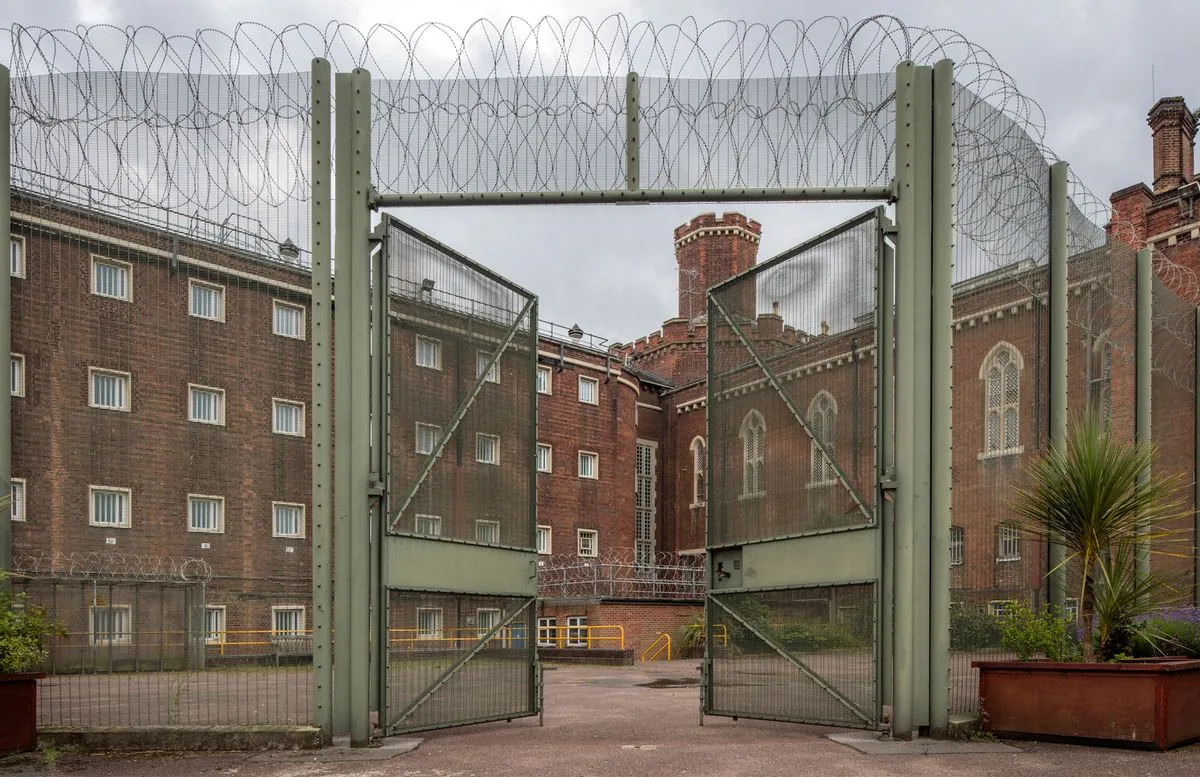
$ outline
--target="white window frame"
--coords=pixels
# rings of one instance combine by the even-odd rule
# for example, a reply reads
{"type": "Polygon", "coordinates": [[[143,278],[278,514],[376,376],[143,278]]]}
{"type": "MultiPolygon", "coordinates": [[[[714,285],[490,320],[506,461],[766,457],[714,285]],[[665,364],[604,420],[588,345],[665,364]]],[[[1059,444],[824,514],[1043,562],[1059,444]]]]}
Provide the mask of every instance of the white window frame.
{"type": "Polygon", "coordinates": [[[131,372],[88,366],[88,403],[90,408],[120,412],[131,412],[132,377],[131,372]],[[124,403],[122,407],[97,404],[95,394],[95,375],[103,375],[120,378],[124,381],[123,399],[124,403]]]}
{"type": "Polygon", "coordinates": [[[1069,597],[1064,599],[1062,616],[1069,619],[1073,622],[1077,621],[1078,615],[1079,602],[1077,598],[1069,597]]]}
{"type": "Polygon", "coordinates": [[[565,647],[588,647],[590,642],[588,624],[588,619],[586,615],[582,616],[567,616],[567,625],[565,647]]]}
{"type": "Polygon", "coordinates": [[[434,537],[441,536],[441,530],[442,520],[441,516],[426,514],[416,514],[414,518],[414,533],[423,536],[432,536],[434,537]],[[430,522],[437,529],[433,532],[425,532],[421,531],[421,527],[422,521],[430,522]]]}
{"type": "Polygon", "coordinates": [[[227,634],[227,609],[225,605],[211,605],[205,604],[205,643],[209,645],[220,645],[225,643],[227,634]],[[217,615],[217,624],[210,624],[209,619],[210,615],[217,615]],[[211,629],[209,625],[217,625],[217,629],[211,629]]]}
{"type": "Polygon", "coordinates": [[[480,519],[475,520],[475,542],[488,545],[500,545],[500,522],[496,520],[480,519]],[[491,541],[485,539],[481,539],[480,535],[481,529],[489,526],[495,540],[491,541]]]}
{"type": "Polygon", "coordinates": [[[578,477],[584,479],[599,480],[599,455],[597,452],[581,450],[578,453],[577,469],[578,477]],[[593,472],[589,475],[583,474],[583,462],[586,457],[590,457],[593,463],[592,468],[593,472]]]}
{"type": "Polygon", "coordinates": [[[132,499],[132,493],[130,488],[98,485],[89,485],[88,503],[89,511],[89,526],[95,526],[105,528],[122,528],[127,529],[131,527],[132,499]],[[97,523],[95,515],[95,496],[97,492],[103,492],[122,493],[125,498],[124,502],[125,510],[121,522],[115,524],[111,523],[97,523]]]}
{"type": "Polygon", "coordinates": [[[991,616],[995,618],[1003,617],[1005,608],[1018,604],[1017,600],[1008,599],[1004,600],[990,600],[988,606],[988,611],[991,616]]]}
{"type": "Polygon", "coordinates": [[[94,296],[128,302],[133,302],[134,288],[133,267],[132,263],[98,255],[92,253],[90,266],[91,282],[91,292],[94,296]],[[127,275],[127,296],[120,296],[101,292],[98,288],[97,283],[98,278],[96,270],[98,264],[107,265],[124,269],[127,275]]]}
{"type": "Polygon", "coordinates": [[[306,406],[304,402],[276,397],[272,397],[272,429],[274,434],[286,436],[298,437],[302,438],[306,436],[306,406]],[[276,409],[280,405],[288,405],[299,408],[299,418],[296,432],[280,431],[277,425],[278,418],[276,409]]]}
{"type": "Polygon", "coordinates": [[[500,437],[496,435],[476,433],[476,442],[475,461],[480,464],[498,466],[500,462],[500,437]],[[485,441],[490,441],[492,445],[493,458],[481,458],[481,446],[485,441]]]}
{"type": "Polygon", "coordinates": [[[1021,441],[1021,383],[1025,368],[1021,352],[1013,344],[1000,340],[992,348],[981,363],[979,374],[982,385],[982,427],[983,451],[977,455],[980,460],[1018,455],[1024,451],[1021,441]],[[1007,402],[1008,381],[1005,369],[995,365],[1001,354],[1007,352],[1010,362],[1016,369],[1016,402],[1007,402]],[[988,400],[993,366],[1000,370],[999,381],[999,405],[995,408],[989,407],[988,400]],[[1013,446],[1006,446],[1006,419],[1010,413],[1015,415],[1017,444],[1013,446]],[[998,416],[998,423],[995,431],[996,439],[993,439],[993,433],[989,426],[989,420],[992,415],[998,416]]]}
{"type": "Polygon", "coordinates": [[[275,298],[272,307],[272,331],[274,335],[290,339],[306,340],[307,314],[307,308],[303,305],[275,298]],[[279,330],[278,325],[279,320],[277,312],[281,309],[289,310],[298,314],[299,321],[297,334],[290,334],[279,330]]]}
{"type": "Polygon", "coordinates": [[[429,369],[442,370],[442,343],[440,339],[430,337],[422,335],[416,335],[414,349],[414,361],[417,366],[429,369]],[[422,342],[433,344],[436,364],[426,364],[421,362],[421,348],[422,342]]]}
{"type": "Polygon", "coordinates": [[[10,277],[25,279],[27,276],[27,244],[23,236],[14,235],[10,235],[10,277]]]}
{"type": "Polygon", "coordinates": [[[557,616],[545,616],[537,618],[537,647],[557,647],[558,643],[558,637],[557,616]]]}
{"type": "Polygon", "coordinates": [[[226,395],[224,389],[196,384],[188,384],[188,421],[192,423],[220,426],[225,426],[226,420],[226,395]],[[198,391],[202,392],[213,393],[217,394],[217,420],[210,420],[197,418],[194,413],[195,407],[193,394],[198,391]]]}
{"type": "Polygon", "coordinates": [[[590,529],[577,529],[577,555],[581,557],[592,558],[598,557],[598,530],[590,529]],[[589,538],[591,547],[585,550],[585,538],[589,538]]]}
{"type": "Polygon", "coordinates": [[[692,502],[689,508],[702,508],[706,505],[707,485],[706,471],[707,463],[707,445],[705,439],[699,435],[693,438],[690,447],[693,465],[692,482],[692,502]]]}
{"type": "MultiPolygon", "coordinates": [[[[482,639],[494,628],[501,622],[502,616],[502,610],[498,608],[476,608],[476,620],[477,638],[482,639]],[[483,623],[485,613],[490,619],[494,616],[495,623],[485,626],[483,623]]],[[[502,631],[492,639],[503,642],[504,638],[504,631],[502,631]]]]}
{"type": "MultiPolygon", "coordinates": [[[[476,359],[476,376],[477,380],[483,374],[482,370],[492,357],[492,352],[477,350],[476,359]]],[[[483,382],[498,384],[500,383],[500,359],[497,359],[496,363],[491,366],[486,375],[483,382]]]]}
{"type": "Polygon", "coordinates": [[[28,492],[26,478],[11,478],[10,485],[10,522],[28,522],[28,492]]]}
{"type": "Polygon", "coordinates": [[[280,501],[273,501],[271,518],[272,524],[272,537],[304,539],[306,532],[306,505],[302,503],[296,503],[280,501]],[[277,510],[280,508],[297,509],[299,512],[296,523],[297,529],[296,533],[280,533],[277,510]]]}
{"type": "Polygon", "coordinates": [[[950,527],[950,566],[960,566],[964,564],[965,558],[965,527],[955,525],[950,527]]]}
{"type": "Polygon", "coordinates": [[[417,607],[415,620],[416,626],[416,635],[418,640],[439,640],[443,639],[444,626],[443,613],[443,609],[439,607],[417,607]],[[436,613],[436,625],[430,629],[423,628],[421,624],[421,617],[422,613],[436,613]]]}
{"type": "Polygon", "coordinates": [[[415,426],[414,447],[415,452],[419,455],[430,455],[436,448],[441,439],[441,427],[437,425],[424,423],[420,422],[416,422],[415,426]],[[422,429],[430,429],[435,430],[436,434],[433,445],[427,449],[423,449],[421,443],[421,433],[422,429]]]}
{"type": "Polygon", "coordinates": [[[224,323],[226,306],[226,289],[224,285],[189,277],[188,288],[188,305],[189,317],[224,323]],[[196,311],[194,291],[197,287],[216,292],[217,296],[217,311],[215,316],[204,315],[196,311]]]}
{"type": "Polygon", "coordinates": [[[132,644],[134,628],[133,623],[132,606],[127,604],[112,604],[100,605],[94,604],[89,607],[88,627],[89,635],[89,644],[99,646],[132,644]],[[99,632],[95,630],[97,612],[107,612],[111,620],[108,632],[99,632]],[[113,629],[124,626],[119,631],[113,629]],[[110,636],[103,638],[104,633],[110,636]],[[125,623],[120,622],[123,617],[125,623]]]}
{"type": "Polygon", "coordinates": [[[600,380],[595,378],[581,375],[578,378],[578,399],[580,403],[598,406],[599,402],[600,380]],[[592,400],[585,398],[584,385],[590,385],[592,393],[592,400]]]}
{"type": "Polygon", "coordinates": [[[813,397],[808,408],[807,419],[810,430],[814,435],[814,439],[810,440],[810,484],[814,486],[824,486],[838,483],[838,479],[833,461],[825,457],[817,440],[824,444],[829,453],[833,454],[836,444],[836,430],[838,411],[836,399],[827,390],[821,390],[813,397]]]}
{"type": "Polygon", "coordinates": [[[193,533],[224,534],[225,502],[225,498],[221,496],[202,494],[187,494],[187,532],[193,533]],[[217,506],[217,528],[196,528],[193,524],[193,503],[202,502],[215,502],[217,506]]]}
{"type": "Polygon", "coordinates": [[[539,555],[552,555],[552,527],[548,525],[537,525],[535,532],[535,547],[539,555]],[[545,542],[543,546],[542,539],[543,535],[545,538],[545,542]]]}
{"type": "Polygon", "coordinates": [[[14,397],[24,397],[26,394],[26,363],[25,356],[20,353],[10,353],[10,395],[14,397]]]}
{"type": "Polygon", "coordinates": [[[757,409],[753,409],[744,416],[739,432],[743,447],[743,492],[738,499],[760,498],[766,495],[765,480],[765,450],[766,428],[765,419],[757,409]]]}
{"type": "Polygon", "coordinates": [[[537,443],[537,456],[536,461],[537,471],[543,473],[552,473],[553,445],[542,443],[537,443]],[[544,461],[545,465],[543,468],[543,451],[544,453],[544,461]]]}
{"type": "Polygon", "coordinates": [[[997,546],[997,554],[996,561],[1001,562],[1021,561],[1021,534],[1019,528],[1010,524],[998,524],[996,536],[997,546]],[[1008,546],[1015,546],[1015,551],[1008,550],[1008,546]]]}
{"type": "Polygon", "coordinates": [[[551,367],[543,365],[538,365],[536,377],[536,393],[546,395],[552,395],[553,377],[553,371],[551,367]]]}
{"type": "Polygon", "coordinates": [[[271,614],[270,633],[272,637],[286,637],[303,636],[306,631],[306,607],[302,605],[276,605],[271,607],[271,614]],[[297,625],[291,629],[278,629],[278,614],[282,612],[298,612],[297,625]]]}

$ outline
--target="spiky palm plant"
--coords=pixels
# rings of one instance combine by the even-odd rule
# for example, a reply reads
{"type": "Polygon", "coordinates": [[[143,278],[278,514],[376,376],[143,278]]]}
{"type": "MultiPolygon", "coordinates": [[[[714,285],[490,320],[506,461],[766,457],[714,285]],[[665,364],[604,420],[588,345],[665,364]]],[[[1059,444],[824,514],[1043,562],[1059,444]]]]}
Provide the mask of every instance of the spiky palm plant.
{"type": "Polygon", "coordinates": [[[1152,444],[1128,443],[1113,439],[1098,416],[1090,415],[1071,423],[1065,448],[1050,450],[1028,466],[1028,485],[1017,490],[1012,509],[1027,522],[1026,529],[1046,540],[1061,544],[1065,550],[1064,566],[1076,562],[1081,573],[1077,622],[1080,629],[1084,661],[1096,660],[1092,642],[1093,616],[1098,616],[1102,658],[1106,658],[1135,618],[1170,602],[1174,591],[1160,574],[1142,578],[1134,574],[1135,559],[1139,543],[1153,544],[1161,549],[1179,535],[1160,526],[1181,513],[1171,494],[1180,486],[1180,478],[1152,475],[1146,483],[1138,484],[1140,474],[1149,469],[1156,455],[1152,444]]]}

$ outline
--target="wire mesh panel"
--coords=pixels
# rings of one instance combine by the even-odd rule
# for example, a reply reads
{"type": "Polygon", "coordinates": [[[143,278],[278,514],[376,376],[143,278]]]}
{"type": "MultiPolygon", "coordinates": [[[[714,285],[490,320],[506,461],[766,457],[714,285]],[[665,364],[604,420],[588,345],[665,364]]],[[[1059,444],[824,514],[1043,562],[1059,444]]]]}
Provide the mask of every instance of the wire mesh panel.
{"type": "Polygon", "coordinates": [[[874,268],[878,228],[873,212],[860,217],[832,234],[764,263],[710,294],[711,349],[708,423],[710,436],[709,545],[713,546],[867,525],[873,521],[875,406],[874,361],[874,268]]]}
{"type": "Polygon", "coordinates": [[[388,727],[390,731],[412,731],[531,715],[536,706],[538,676],[535,663],[536,639],[533,600],[514,597],[457,595],[392,591],[389,597],[388,664],[388,727]]]}
{"type": "Polygon", "coordinates": [[[875,588],[874,584],[715,594],[710,601],[712,652],[706,713],[855,727],[872,727],[876,720],[877,686],[876,667],[875,588]]]}

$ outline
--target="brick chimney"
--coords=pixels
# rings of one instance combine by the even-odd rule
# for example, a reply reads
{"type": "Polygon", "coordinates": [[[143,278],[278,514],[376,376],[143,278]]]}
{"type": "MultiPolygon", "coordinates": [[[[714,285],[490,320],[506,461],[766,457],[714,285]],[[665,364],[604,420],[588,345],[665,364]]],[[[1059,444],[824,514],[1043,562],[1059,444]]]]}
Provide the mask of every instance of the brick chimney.
{"type": "Polygon", "coordinates": [[[1153,136],[1153,171],[1152,190],[1156,194],[1172,190],[1190,182],[1194,176],[1194,148],[1196,133],[1196,117],[1188,108],[1183,97],[1167,97],[1159,100],[1148,113],[1148,120],[1153,136]]]}
{"type": "MultiPolygon", "coordinates": [[[[707,289],[755,265],[761,235],[761,224],[738,213],[715,214],[707,212],[676,228],[674,232],[676,259],[678,267],[678,317],[689,320],[706,314],[707,289]]],[[[754,284],[747,284],[747,294],[739,293],[734,306],[740,314],[753,318],[755,311],[754,284]]]]}

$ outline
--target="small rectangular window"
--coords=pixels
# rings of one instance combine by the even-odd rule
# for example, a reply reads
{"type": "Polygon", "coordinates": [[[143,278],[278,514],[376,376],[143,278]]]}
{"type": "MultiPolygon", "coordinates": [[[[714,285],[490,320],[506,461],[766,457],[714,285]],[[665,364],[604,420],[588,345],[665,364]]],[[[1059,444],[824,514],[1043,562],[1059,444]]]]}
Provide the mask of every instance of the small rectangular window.
{"type": "Polygon", "coordinates": [[[415,525],[414,529],[416,534],[430,536],[441,536],[441,517],[430,515],[421,515],[419,514],[415,516],[415,525]]]}
{"type": "Polygon", "coordinates": [[[205,386],[189,385],[189,422],[217,425],[225,425],[225,390],[205,386]]]}
{"type": "Polygon", "coordinates": [[[539,617],[537,620],[537,644],[541,647],[556,647],[558,636],[557,621],[555,617],[539,617]]]}
{"type": "Polygon", "coordinates": [[[552,371],[550,367],[546,366],[538,366],[536,376],[536,393],[550,395],[552,392],[552,371]]]}
{"type": "Polygon", "coordinates": [[[207,644],[223,644],[226,640],[226,608],[222,605],[206,605],[205,610],[205,640],[207,644]]]}
{"type": "Polygon", "coordinates": [[[273,334],[284,337],[305,340],[305,318],[306,310],[304,306],[285,302],[280,300],[273,300],[273,334]]]}
{"type": "Polygon", "coordinates": [[[191,279],[189,283],[189,316],[224,322],[225,314],[225,290],[223,286],[191,279]]]}
{"type": "Polygon", "coordinates": [[[441,344],[439,340],[418,335],[416,339],[416,364],[421,367],[438,370],[442,369],[441,344]]]}
{"type": "Polygon", "coordinates": [[[273,431],[277,434],[296,436],[304,436],[305,432],[304,425],[304,403],[278,399],[273,399],[273,431]]]}
{"type": "Polygon", "coordinates": [[[113,605],[92,605],[89,622],[91,643],[97,645],[128,644],[132,643],[132,628],[131,605],[113,605]]]}
{"type": "Polygon", "coordinates": [[[439,443],[441,435],[441,430],[439,426],[429,424],[417,423],[416,428],[415,449],[417,454],[427,455],[433,453],[439,443]]]}
{"type": "Polygon", "coordinates": [[[16,397],[25,397],[25,357],[21,354],[10,354],[10,395],[16,397]]]}
{"type": "Polygon", "coordinates": [[[536,546],[538,554],[549,555],[552,553],[552,528],[549,526],[538,525],[536,531],[536,546]]]}
{"type": "Polygon", "coordinates": [[[478,378],[486,373],[485,382],[496,383],[500,383],[499,370],[499,359],[489,367],[489,363],[492,357],[491,353],[483,351],[477,351],[477,362],[476,377],[478,378]]]}
{"type": "Polygon", "coordinates": [[[569,616],[567,619],[567,636],[566,643],[568,647],[585,647],[589,645],[589,637],[588,620],[586,616],[569,616]]]}
{"type": "Polygon", "coordinates": [[[952,526],[950,532],[950,562],[953,567],[964,564],[965,550],[965,533],[963,527],[952,526]]]}
{"type": "Polygon", "coordinates": [[[500,526],[499,521],[485,520],[475,520],[476,536],[476,541],[480,543],[492,545],[499,544],[500,526]]]}
{"type": "Polygon", "coordinates": [[[1012,600],[996,600],[989,602],[989,613],[994,617],[1001,617],[1007,612],[1008,608],[1016,604],[1016,602],[1012,600]]]}
{"type": "Polygon", "coordinates": [[[548,473],[552,471],[552,445],[537,443],[537,471],[548,473]]]}
{"type": "Polygon", "coordinates": [[[1003,525],[998,528],[998,548],[997,561],[1016,561],[1021,559],[1020,536],[1019,527],[1003,525]]]}
{"type": "Polygon", "coordinates": [[[188,531],[204,533],[222,533],[224,528],[223,521],[224,501],[222,497],[196,495],[188,495],[188,531]]]}
{"type": "Polygon", "coordinates": [[[438,608],[417,608],[417,633],[418,639],[426,639],[430,640],[442,638],[442,610],[438,608]]]}
{"type": "Polygon", "coordinates": [[[23,237],[13,235],[10,238],[10,277],[26,278],[26,262],[25,241],[23,237]]]}
{"type": "Polygon", "coordinates": [[[578,477],[586,479],[598,479],[598,454],[592,452],[580,451],[578,463],[578,477]]]}
{"type": "Polygon", "coordinates": [[[10,509],[11,522],[25,522],[27,518],[26,480],[22,479],[13,478],[10,483],[10,492],[11,496],[10,509]]]}
{"type": "Polygon", "coordinates": [[[273,537],[301,538],[304,536],[304,524],[305,508],[303,504],[276,502],[272,504],[273,520],[273,537]]]}
{"type": "Polygon", "coordinates": [[[130,408],[130,386],[131,378],[129,373],[89,367],[89,405],[95,408],[115,410],[128,412],[130,408]]]}
{"type": "Polygon", "coordinates": [[[127,488],[115,488],[92,486],[90,490],[90,509],[89,524],[95,526],[126,528],[130,527],[131,491],[127,488]]]}
{"type": "Polygon", "coordinates": [[[598,405],[599,381],[593,378],[583,376],[579,376],[578,387],[579,401],[582,403],[598,405]]]}
{"type": "Polygon", "coordinates": [[[97,296],[105,297],[125,301],[132,301],[132,265],[125,262],[92,256],[92,293],[97,296]]]}
{"type": "Polygon", "coordinates": [[[305,608],[301,606],[274,606],[272,610],[272,636],[279,637],[291,637],[302,636],[305,630],[305,608]]]}
{"type": "MultiPolygon", "coordinates": [[[[484,639],[494,629],[501,623],[501,610],[489,608],[481,608],[476,611],[477,638],[484,639]]],[[[504,634],[500,633],[491,638],[502,642],[504,634]]]]}
{"type": "Polygon", "coordinates": [[[597,548],[598,542],[598,532],[595,530],[589,530],[581,529],[577,531],[577,552],[579,556],[588,557],[595,557],[599,554],[597,548]]]}
{"type": "Polygon", "coordinates": [[[1074,598],[1066,598],[1064,601],[1063,611],[1062,616],[1074,622],[1078,619],[1078,599],[1074,598]]]}
{"type": "Polygon", "coordinates": [[[499,465],[499,458],[500,439],[498,436],[482,434],[477,434],[476,461],[483,464],[499,465]]]}

